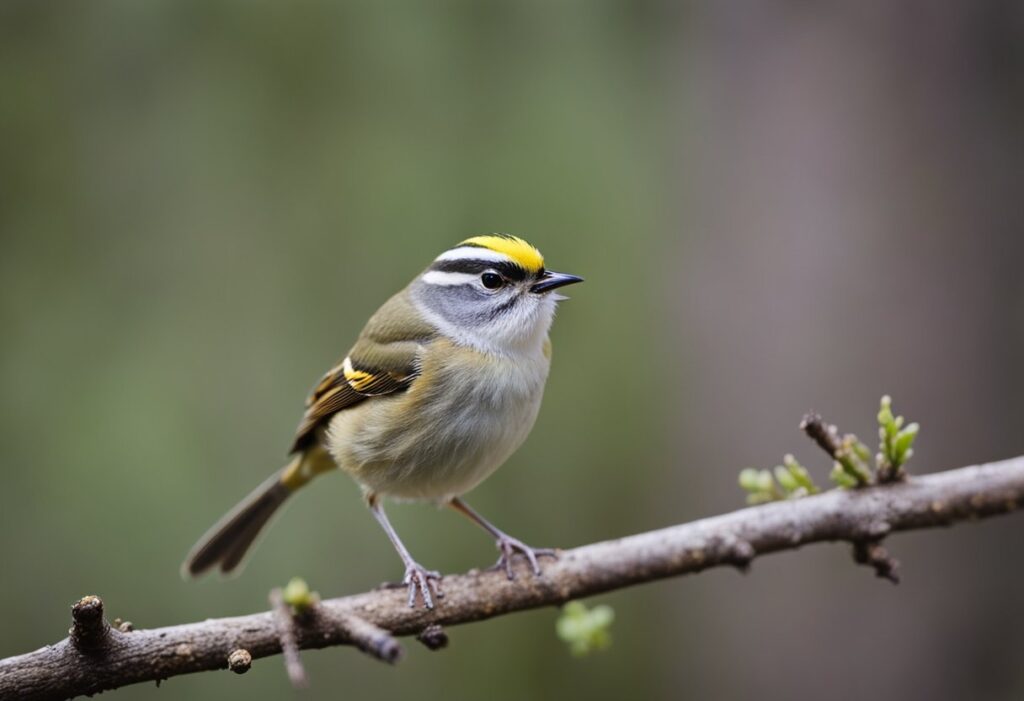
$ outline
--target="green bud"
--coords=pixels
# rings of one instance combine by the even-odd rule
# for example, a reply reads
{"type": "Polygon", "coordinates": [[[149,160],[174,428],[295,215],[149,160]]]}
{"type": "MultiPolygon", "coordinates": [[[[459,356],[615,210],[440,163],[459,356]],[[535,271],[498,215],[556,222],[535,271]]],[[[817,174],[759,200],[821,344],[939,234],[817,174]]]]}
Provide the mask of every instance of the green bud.
{"type": "Polygon", "coordinates": [[[861,462],[866,464],[871,462],[872,457],[870,448],[860,441],[855,439],[852,445],[852,449],[853,451],[861,462]]]}
{"type": "Polygon", "coordinates": [[[806,468],[805,468],[797,462],[793,455],[789,454],[784,456],[783,462],[792,477],[806,493],[816,493],[819,491],[806,468]]]}
{"type": "Polygon", "coordinates": [[[848,473],[841,463],[835,462],[829,476],[831,480],[841,488],[855,488],[859,483],[857,479],[848,473]]]}
{"type": "Polygon", "coordinates": [[[600,605],[589,610],[582,602],[574,601],[564,605],[561,615],[556,622],[556,633],[569,647],[571,653],[575,656],[583,656],[595,651],[606,649],[611,643],[610,627],[614,619],[614,610],[606,605],[600,605]]]}
{"type": "Polygon", "coordinates": [[[753,468],[745,468],[739,473],[738,482],[741,488],[749,492],[755,492],[759,490],[759,486],[758,471],[753,468]]]}
{"type": "Polygon", "coordinates": [[[780,465],[774,468],[774,475],[776,480],[784,491],[791,493],[800,488],[800,483],[792,473],[785,467],[780,465]]]}
{"type": "Polygon", "coordinates": [[[894,443],[894,452],[904,463],[909,457],[908,453],[919,431],[920,426],[916,423],[912,423],[906,428],[899,432],[894,443]]]}
{"type": "Polygon", "coordinates": [[[296,577],[291,579],[284,589],[282,595],[284,601],[298,612],[315,605],[319,600],[319,596],[316,592],[312,592],[305,581],[301,578],[296,577]]]}
{"type": "Polygon", "coordinates": [[[885,395],[881,398],[880,405],[880,410],[878,414],[878,422],[882,427],[887,425],[892,421],[891,400],[891,396],[885,395]]]}

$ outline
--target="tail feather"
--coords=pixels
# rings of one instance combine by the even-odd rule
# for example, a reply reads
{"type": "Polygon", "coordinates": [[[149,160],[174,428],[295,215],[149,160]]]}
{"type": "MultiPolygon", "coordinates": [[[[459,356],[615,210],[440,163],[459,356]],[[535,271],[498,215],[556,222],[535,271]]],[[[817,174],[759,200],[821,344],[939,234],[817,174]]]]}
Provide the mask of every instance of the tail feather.
{"type": "Polygon", "coordinates": [[[218,565],[222,573],[229,573],[237,568],[265,525],[293,491],[281,480],[291,465],[276,473],[257,488],[219,521],[199,540],[187,557],[182,567],[183,576],[195,577],[218,565]]]}

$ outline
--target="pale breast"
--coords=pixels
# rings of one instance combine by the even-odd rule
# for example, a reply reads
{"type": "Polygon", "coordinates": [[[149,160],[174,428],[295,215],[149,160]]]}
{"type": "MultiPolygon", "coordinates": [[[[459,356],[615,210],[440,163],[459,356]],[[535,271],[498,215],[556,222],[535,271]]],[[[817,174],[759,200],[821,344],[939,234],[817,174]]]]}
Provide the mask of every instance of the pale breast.
{"type": "Polygon", "coordinates": [[[491,356],[444,341],[436,341],[423,358],[422,373],[405,393],[374,398],[335,415],[328,428],[328,446],[338,465],[370,491],[398,498],[442,501],[470,490],[507,460],[527,437],[537,416],[549,367],[549,356],[541,351],[505,356],[491,356]]]}

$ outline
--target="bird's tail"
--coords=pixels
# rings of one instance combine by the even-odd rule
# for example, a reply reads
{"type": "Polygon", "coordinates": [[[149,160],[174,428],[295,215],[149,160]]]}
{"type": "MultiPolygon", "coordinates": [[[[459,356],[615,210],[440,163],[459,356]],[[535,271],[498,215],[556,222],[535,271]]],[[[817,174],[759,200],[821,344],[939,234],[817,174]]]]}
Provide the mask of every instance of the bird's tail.
{"type": "Polygon", "coordinates": [[[216,566],[225,574],[235,571],[266,524],[292,493],[316,476],[330,467],[330,458],[321,450],[299,453],[287,466],[279,470],[239,503],[202,536],[187,556],[181,570],[184,577],[196,577],[216,566]]]}

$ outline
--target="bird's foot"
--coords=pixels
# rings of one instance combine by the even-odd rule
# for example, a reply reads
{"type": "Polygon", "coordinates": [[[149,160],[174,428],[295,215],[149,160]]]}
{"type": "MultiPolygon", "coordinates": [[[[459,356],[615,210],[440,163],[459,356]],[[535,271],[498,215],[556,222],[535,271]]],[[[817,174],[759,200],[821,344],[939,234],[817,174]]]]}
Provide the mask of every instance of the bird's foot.
{"type": "Polygon", "coordinates": [[[522,553],[528,561],[534,575],[539,577],[542,573],[538,561],[539,557],[550,557],[557,560],[558,555],[556,550],[548,548],[532,548],[516,538],[505,535],[497,539],[496,544],[501,554],[492,569],[504,569],[509,580],[516,579],[512,566],[513,557],[516,552],[522,553]]]}
{"type": "Polygon", "coordinates": [[[414,608],[418,592],[421,595],[424,607],[429,610],[434,608],[433,598],[442,599],[444,595],[439,586],[442,575],[436,571],[427,570],[418,564],[414,562],[407,566],[402,584],[408,587],[408,604],[410,608],[414,608]]]}

